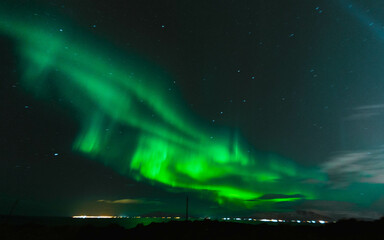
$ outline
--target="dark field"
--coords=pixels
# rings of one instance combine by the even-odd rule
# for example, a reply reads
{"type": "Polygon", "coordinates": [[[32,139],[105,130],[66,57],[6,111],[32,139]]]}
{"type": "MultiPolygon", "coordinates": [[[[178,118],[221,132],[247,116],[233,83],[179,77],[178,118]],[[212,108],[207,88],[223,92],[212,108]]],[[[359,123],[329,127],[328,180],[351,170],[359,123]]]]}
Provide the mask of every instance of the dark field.
{"type": "Polygon", "coordinates": [[[26,225],[39,225],[55,227],[68,225],[78,227],[89,225],[96,227],[106,227],[112,224],[114,225],[118,225],[124,228],[128,229],[136,227],[138,224],[147,225],[153,222],[168,222],[172,219],[154,218],[123,218],[101,219],[77,219],[69,217],[14,217],[8,218],[4,216],[2,218],[0,215],[0,224],[15,225],[19,226],[26,225]]]}
{"type": "Polygon", "coordinates": [[[275,225],[265,224],[249,224],[230,222],[223,222],[207,220],[197,221],[181,221],[153,222],[144,226],[145,222],[139,223],[136,227],[128,229],[123,227],[116,222],[100,221],[87,221],[70,223],[68,218],[68,224],[53,222],[43,224],[41,223],[4,223],[0,225],[0,239],[106,239],[214,239],[360,239],[383,239],[384,219],[371,222],[362,222],[354,220],[343,220],[336,223],[321,225],[302,225],[280,224],[275,225]]]}

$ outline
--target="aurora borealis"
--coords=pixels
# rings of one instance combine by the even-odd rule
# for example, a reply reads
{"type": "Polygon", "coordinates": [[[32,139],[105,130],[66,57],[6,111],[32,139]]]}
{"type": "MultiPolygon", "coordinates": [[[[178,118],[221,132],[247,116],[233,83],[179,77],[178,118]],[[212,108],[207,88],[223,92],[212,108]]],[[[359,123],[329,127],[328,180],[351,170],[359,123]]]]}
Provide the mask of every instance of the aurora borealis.
{"type": "MultiPolygon", "coordinates": [[[[320,32],[325,30],[329,20],[321,19],[340,16],[358,21],[348,9],[336,4],[302,5],[309,14],[301,17],[311,19],[312,26],[301,23],[299,16],[293,17],[288,13],[282,14],[282,18],[300,22],[297,26],[286,29],[276,19],[269,24],[262,19],[271,19],[262,9],[280,10],[262,1],[249,6],[259,14],[250,15],[245,28],[225,23],[229,29],[244,29],[244,36],[233,33],[228,40],[216,37],[214,32],[221,30],[220,13],[212,23],[219,30],[205,29],[206,42],[213,50],[202,61],[196,61],[206,52],[193,46],[203,40],[191,39],[172,43],[173,39],[186,34],[184,30],[174,30],[171,37],[160,35],[177,28],[172,21],[179,18],[187,26],[197,26],[198,5],[191,5],[192,17],[162,12],[165,24],[158,20],[146,28],[145,21],[134,30],[118,28],[119,17],[110,17],[99,24],[92,20],[102,8],[100,2],[84,14],[78,14],[85,9],[82,4],[71,1],[57,1],[53,4],[23,1],[23,6],[7,1],[1,4],[0,32],[8,44],[12,44],[12,60],[5,60],[16,71],[17,93],[43,107],[48,102],[48,108],[41,107],[37,115],[54,110],[60,125],[53,127],[55,134],[49,137],[31,132],[32,137],[63,139],[64,144],[57,143],[41,158],[37,151],[26,166],[34,165],[47,166],[42,159],[59,158],[64,173],[60,181],[78,183],[82,177],[75,180],[68,180],[77,161],[86,166],[96,161],[95,172],[84,170],[88,174],[97,176],[100,171],[113,171],[119,182],[130,181],[131,191],[121,187],[113,193],[98,192],[88,197],[78,197],[83,202],[91,201],[95,204],[129,203],[143,211],[139,205],[145,202],[152,203],[154,212],[160,199],[181,199],[188,193],[201,209],[206,209],[210,203],[224,211],[289,211],[304,208],[325,211],[350,203],[354,206],[347,212],[376,211],[375,207],[381,200],[382,185],[381,176],[381,157],[380,147],[384,142],[378,133],[380,128],[368,133],[363,129],[379,123],[383,104],[378,96],[384,85],[377,82],[376,76],[365,78],[371,68],[367,66],[358,69],[351,81],[350,72],[353,66],[362,64],[355,55],[346,60],[343,54],[356,46],[350,38],[343,43],[346,47],[327,57],[321,49],[332,49],[338,40],[324,40],[320,33],[311,35],[305,31],[316,26],[320,32]],[[136,47],[123,45],[112,35],[107,34],[111,25],[115,34],[122,34],[121,39],[136,39],[136,47]],[[152,49],[151,34],[159,34],[159,42],[167,40],[164,52],[152,49]],[[205,72],[200,87],[189,75],[205,72]],[[150,54],[164,56],[175,54],[174,60],[159,60],[150,54]],[[224,50],[228,44],[235,42],[236,50],[224,50]],[[360,94],[361,84],[368,87],[360,94]],[[228,54],[224,60],[219,54],[228,54]],[[336,67],[335,62],[345,64],[336,67]]],[[[24,152],[22,142],[9,131],[4,137],[5,147],[18,142],[15,152],[24,152]]],[[[8,126],[23,111],[35,111],[34,106],[26,105],[15,112],[8,110],[10,118],[2,120],[8,126]]],[[[25,195],[25,191],[6,190],[5,202],[25,195]]],[[[131,11],[146,12],[147,6],[133,2],[131,11]]],[[[123,14],[128,25],[129,20],[141,22],[139,15],[123,14]]],[[[240,22],[246,22],[235,9],[229,16],[240,22]]],[[[188,7],[182,4],[167,2],[166,6],[184,9],[188,7]]],[[[353,22],[346,34],[360,34],[353,22]]],[[[367,30],[363,41],[378,41],[367,30]]],[[[39,190],[30,192],[28,198],[39,199],[39,190]]],[[[28,145],[45,148],[43,143],[35,142],[28,145]]],[[[121,2],[117,1],[109,6],[114,11],[121,2]]],[[[371,52],[373,43],[360,51],[371,52]]],[[[9,164],[3,169],[12,168],[21,164],[9,164]]],[[[157,4],[151,9],[157,13],[157,4]]],[[[219,12],[225,15],[225,6],[219,12]]],[[[46,121],[54,121],[51,115],[46,121]]],[[[341,34],[340,39],[349,38],[341,34]]],[[[20,126],[26,123],[21,119],[20,126]]]]}
{"type": "Polygon", "coordinates": [[[289,195],[300,194],[308,197],[314,195],[309,190],[299,187],[293,183],[282,186],[279,181],[294,177],[324,179],[321,175],[317,176],[307,170],[300,169],[293,163],[272,154],[258,154],[239,137],[235,130],[220,130],[206,128],[185,113],[181,106],[173,104],[182,100],[168,97],[161,81],[167,81],[166,76],[162,77],[148,66],[139,65],[133,61],[115,62],[112,55],[106,62],[103,56],[108,54],[90,45],[88,40],[82,40],[88,45],[79,45],[58,26],[51,26],[50,29],[59,29],[53,33],[45,28],[42,23],[34,23],[27,25],[20,22],[4,21],[4,32],[19,40],[19,50],[24,62],[22,68],[26,70],[23,81],[29,90],[34,91],[36,95],[44,95],[48,81],[58,89],[60,98],[76,99],[71,103],[81,115],[83,128],[74,143],[73,149],[102,162],[124,175],[161,183],[167,186],[187,189],[206,190],[213,192],[217,201],[234,200],[244,201],[257,199],[265,194],[276,193],[289,195]],[[116,124],[132,133],[122,138],[116,130],[116,124]],[[43,79],[52,72],[56,73],[48,79],[43,79]],[[133,149],[125,146],[136,145],[133,149]]]}

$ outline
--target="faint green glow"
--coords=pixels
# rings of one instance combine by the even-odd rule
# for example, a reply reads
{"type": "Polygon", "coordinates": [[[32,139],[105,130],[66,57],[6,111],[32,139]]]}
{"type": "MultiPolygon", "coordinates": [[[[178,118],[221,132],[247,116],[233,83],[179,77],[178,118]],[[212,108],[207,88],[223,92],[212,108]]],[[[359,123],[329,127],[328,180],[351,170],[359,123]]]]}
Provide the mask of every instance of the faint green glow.
{"type": "MultiPolygon", "coordinates": [[[[324,180],[324,176],[314,170],[300,168],[291,161],[275,155],[260,153],[244,142],[236,131],[230,129],[224,130],[213,129],[195,119],[184,105],[180,97],[169,92],[167,85],[172,80],[155,66],[145,62],[132,55],[124,55],[113,51],[83,34],[73,34],[60,31],[61,27],[46,21],[26,17],[19,19],[2,19],[1,24],[1,31],[16,40],[19,52],[23,60],[23,80],[26,88],[40,97],[50,96],[52,89],[57,92],[56,98],[65,99],[64,103],[74,109],[82,127],[72,149],[104,163],[120,173],[134,178],[140,181],[146,181],[164,186],[190,190],[202,190],[215,198],[218,203],[234,202],[249,206],[266,202],[266,200],[252,201],[266,194],[302,194],[309,199],[314,198],[315,194],[312,186],[299,183],[307,178],[324,180]]],[[[298,198],[268,200],[273,202],[298,200],[298,198]]]]}

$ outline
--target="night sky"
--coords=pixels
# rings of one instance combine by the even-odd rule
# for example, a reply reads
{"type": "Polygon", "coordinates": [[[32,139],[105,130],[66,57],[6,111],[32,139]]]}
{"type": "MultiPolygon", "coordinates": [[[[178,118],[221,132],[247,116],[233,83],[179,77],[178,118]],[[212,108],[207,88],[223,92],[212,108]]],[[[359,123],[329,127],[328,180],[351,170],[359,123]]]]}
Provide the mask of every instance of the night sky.
{"type": "Polygon", "coordinates": [[[0,8],[0,214],[7,214],[18,199],[14,214],[62,216],[81,215],[135,215],[155,212],[184,213],[186,195],[190,200],[191,215],[200,216],[250,216],[260,213],[287,213],[299,210],[310,211],[329,216],[379,218],[384,212],[384,60],[384,2],[371,0],[341,0],[329,1],[287,0],[223,1],[89,0],[2,0],[0,8]]]}

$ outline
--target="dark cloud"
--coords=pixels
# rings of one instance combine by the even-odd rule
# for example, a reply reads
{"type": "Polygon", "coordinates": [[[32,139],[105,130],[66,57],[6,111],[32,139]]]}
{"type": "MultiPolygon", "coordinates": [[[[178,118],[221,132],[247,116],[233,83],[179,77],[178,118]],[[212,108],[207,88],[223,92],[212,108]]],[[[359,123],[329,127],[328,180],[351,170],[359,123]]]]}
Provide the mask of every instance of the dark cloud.
{"type": "Polygon", "coordinates": [[[112,204],[136,204],[144,202],[142,200],[134,199],[120,199],[118,200],[98,200],[97,202],[112,204]]]}
{"type": "Polygon", "coordinates": [[[355,209],[356,205],[353,203],[342,201],[338,201],[318,200],[308,200],[301,203],[301,204],[297,206],[297,210],[327,210],[332,211],[343,210],[343,211],[355,209]]]}
{"type": "Polygon", "coordinates": [[[384,213],[384,197],[381,197],[381,198],[373,202],[369,208],[369,209],[373,211],[378,211],[383,217],[384,213]]]}
{"type": "Polygon", "coordinates": [[[284,194],[266,194],[258,198],[249,200],[247,201],[254,201],[265,200],[282,199],[297,198],[301,198],[299,199],[305,198],[305,196],[301,194],[288,195],[284,194]]]}
{"type": "Polygon", "coordinates": [[[97,200],[97,202],[111,204],[160,204],[160,202],[158,201],[151,201],[140,199],[119,199],[117,200],[97,200]]]}
{"type": "Polygon", "coordinates": [[[301,211],[308,212],[328,217],[335,219],[349,218],[364,219],[376,219],[381,218],[382,214],[378,212],[373,210],[365,209],[353,203],[344,201],[338,201],[316,200],[307,200],[301,202],[293,208],[297,211],[301,211]]]}

